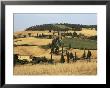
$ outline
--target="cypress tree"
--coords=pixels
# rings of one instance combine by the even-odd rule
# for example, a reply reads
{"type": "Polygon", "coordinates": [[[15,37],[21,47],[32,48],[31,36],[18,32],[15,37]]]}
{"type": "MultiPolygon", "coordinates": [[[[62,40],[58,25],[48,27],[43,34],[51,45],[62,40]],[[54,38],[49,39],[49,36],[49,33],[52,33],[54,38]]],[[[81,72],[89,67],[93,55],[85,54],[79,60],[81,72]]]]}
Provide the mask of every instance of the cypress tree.
{"type": "Polygon", "coordinates": [[[64,55],[62,53],[61,56],[60,62],[63,63],[65,62],[64,55]]]}
{"type": "Polygon", "coordinates": [[[14,58],[13,63],[14,67],[19,61],[18,56],[18,54],[14,54],[14,57],[13,60],[14,58]]]}
{"type": "Polygon", "coordinates": [[[63,44],[62,46],[62,52],[60,62],[62,63],[66,62],[65,61],[63,53],[63,44]]]}
{"type": "Polygon", "coordinates": [[[67,63],[69,63],[69,52],[67,52],[67,63]]]}
{"type": "Polygon", "coordinates": [[[55,54],[58,54],[59,52],[59,46],[57,45],[55,49],[55,54]]]}
{"type": "Polygon", "coordinates": [[[63,53],[63,44],[62,46],[62,55],[63,53]]]}
{"type": "Polygon", "coordinates": [[[37,38],[39,36],[37,32],[37,38]]]}
{"type": "Polygon", "coordinates": [[[75,51],[75,59],[74,57],[75,61],[77,61],[77,56],[75,51]]]}
{"type": "Polygon", "coordinates": [[[92,61],[90,60],[91,58],[91,54],[92,56],[91,51],[88,50],[87,57],[88,61],[92,61]]]}
{"type": "Polygon", "coordinates": [[[69,55],[70,59],[74,59],[72,58],[74,57],[72,51],[69,55]]]}

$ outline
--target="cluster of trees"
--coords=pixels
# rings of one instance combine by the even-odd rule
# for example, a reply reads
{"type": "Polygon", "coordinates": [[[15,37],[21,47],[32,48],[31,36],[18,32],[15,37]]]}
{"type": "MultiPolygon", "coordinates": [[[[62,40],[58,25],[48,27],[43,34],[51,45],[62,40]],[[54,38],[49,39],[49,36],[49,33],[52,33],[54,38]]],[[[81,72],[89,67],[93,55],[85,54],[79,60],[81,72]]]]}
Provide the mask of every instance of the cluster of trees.
{"type": "Polygon", "coordinates": [[[54,30],[59,30],[59,27],[55,26],[52,24],[45,24],[41,25],[38,25],[32,26],[26,29],[26,31],[40,31],[49,30],[50,33],[52,30],[56,31],[54,30]]]}
{"type": "MultiPolygon", "coordinates": [[[[77,54],[76,56],[76,51],[74,56],[72,52],[70,53],[66,50],[67,62],[68,63],[69,63],[71,59],[74,63],[75,62],[78,60],[77,54]]],[[[62,47],[62,51],[61,56],[60,63],[62,63],[66,62],[64,58],[64,56],[63,52],[64,54],[63,49],[63,45],[62,47]]]]}
{"type": "Polygon", "coordinates": [[[18,55],[16,54],[14,54],[14,63],[13,61],[14,67],[17,63],[18,64],[22,65],[30,63],[33,65],[33,64],[46,63],[46,62],[49,63],[53,63],[54,60],[51,58],[50,60],[44,56],[45,57],[32,57],[32,61],[29,62],[29,61],[25,59],[21,60],[18,59],[18,55]]]}
{"type": "Polygon", "coordinates": [[[51,53],[56,54],[58,55],[59,53],[59,49],[63,42],[62,41],[59,37],[57,37],[52,40],[52,44],[50,45],[51,51],[51,53]]]}
{"type": "Polygon", "coordinates": [[[87,61],[90,61],[91,60],[91,56],[92,54],[90,50],[88,50],[87,55],[84,49],[84,52],[82,56],[82,58],[87,59],[87,61]]]}
{"type": "Polygon", "coordinates": [[[26,31],[40,31],[49,30],[50,33],[52,30],[55,31],[66,31],[70,30],[77,31],[81,31],[83,27],[84,28],[91,28],[91,29],[95,28],[97,31],[97,25],[88,25],[76,24],[62,23],[58,23],[54,24],[50,24],[36,25],[32,26],[28,28],[26,28],[26,31]],[[62,26],[62,27],[61,28],[61,26],[62,26]]]}
{"type": "Polygon", "coordinates": [[[74,30],[73,34],[72,32],[66,33],[61,33],[61,36],[65,37],[66,36],[72,36],[74,39],[74,37],[78,37],[78,35],[74,30]]]}
{"type": "Polygon", "coordinates": [[[32,33],[28,33],[27,35],[17,34],[19,35],[13,35],[14,40],[15,39],[20,38],[32,37],[41,38],[46,38],[51,39],[52,37],[52,35],[47,35],[43,33],[37,33],[37,34],[33,36],[32,33]]]}
{"type": "Polygon", "coordinates": [[[61,36],[65,37],[66,36],[71,36],[73,39],[75,37],[84,39],[97,40],[97,35],[92,36],[88,37],[90,36],[85,36],[85,35],[81,33],[77,34],[78,33],[74,31],[72,34],[72,32],[66,33],[61,33],[61,36]]]}
{"type": "MultiPolygon", "coordinates": [[[[73,62],[75,62],[80,59],[80,58],[78,58],[76,52],[73,54],[72,52],[70,53],[68,51],[66,51],[66,56],[67,56],[67,63],[69,63],[71,59],[73,62]]],[[[88,50],[87,55],[84,49],[84,52],[81,58],[83,58],[84,60],[86,60],[90,62],[91,61],[91,56],[92,54],[90,50],[88,50]]],[[[60,63],[64,63],[65,62],[64,55],[63,55],[63,51],[62,50],[61,59],[60,59],[60,63]]],[[[63,49],[62,49],[63,50],[63,49]]]]}
{"type": "MultiPolygon", "coordinates": [[[[20,60],[18,59],[18,55],[16,54],[14,54],[14,64],[13,62],[14,66],[17,64],[21,64],[22,65],[30,63],[32,63],[32,65],[35,64],[44,63],[48,63],[53,64],[54,63],[54,59],[52,58],[52,54],[53,54],[51,51],[51,58],[49,59],[44,56],[45,57],[33,57],[31,62],[27,61],[26,59],[20,60]]],[[[64,56],[63,45],[62,47],[62,51],[60,61],[60,63],[66,63],[64,62],[70,63],[70,60],[74,62],[75,62],[80,59],[79,57],[78,59],[77,54],[76,51],[73,55],[72,51],[70,54],[66,49],[66,59],[67,57],[66,62],[64,56]]],[[[84,49],[84,52],[81,58],[83,58],[88,61],[91,61],[91,55],[92,55],[90,50],[88,50],[87,55],[84,49]]]]}
{"type": "Polygon", "coordinates": [[[74,24],[64,23],[61,25],[66,25],[67,27],[71,27],[72,28],[80,31],[82,27],[83,28],[89,28],[93,29],[93,28],[97,29],[97,25],[86,25],[78,24],[74,24]]]}
{"type": "MultiPolygon", "coordinates": [[[[77,32],[73,31],[75,32],[71,33],[73,32],[61,33],[61,36],[65,37],[66,36],[71,36],[72,38],[76,37],[86,39],[97,40],[97,36],[95,35],[96,36],[92,36],[88,37],[83,34],[79,33],[78,35],[77,32]]],[[[14,39],[21,38],[26,38],[27,36],[30,37],[43,38],[53,39],[52,38],[52,37],[54,34],[53,32],[53,35],[46,35],[43,33],[39,33],[41,34],[37,33],[36,36],[32,36],[32,33],[28,33],[27,35],[22,35],[20,34],[17,36],[14,35],[13,37],[14,39]]],[[[59,32],[58,30],[58,34],[59,36],[59,32]]]]}

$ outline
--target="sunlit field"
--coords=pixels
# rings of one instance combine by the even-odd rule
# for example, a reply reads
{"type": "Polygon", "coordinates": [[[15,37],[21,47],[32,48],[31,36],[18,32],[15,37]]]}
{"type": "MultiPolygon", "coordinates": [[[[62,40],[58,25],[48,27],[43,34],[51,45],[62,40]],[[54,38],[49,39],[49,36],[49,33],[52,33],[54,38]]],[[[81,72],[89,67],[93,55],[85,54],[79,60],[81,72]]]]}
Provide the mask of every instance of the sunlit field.
{"type": "MultiPolygon", "coordinates": [[[[84,39],[76,38],[66,38],[68,37],[62,39],[62,40],[64,43],[64,49],[63,47],[64,53],[63,53],[64,55],[65,63],[61,64],[60,62],[62,47],[59,48],[59,55],[53,54],[52,58],[54,61],[54,63],[53,64],[45,63],[41,63],[32,65],[32,63],[30,63],[22,65],[18,65],[18,64],[14,66],[13,74],[16,75],[97,75],[97,40],[84,39]],[[67,63],[67,57],[65,53],[65,52],[67,49],[69,53],[73,53],[74,56],[75,52],[76,52],[77,57],[81,59],[74,62],[70,61],[70,63],[67,63]],[[87,55],[88,49],[90,50],[92,55],[91,58],[91,62],[88,62],[82,58],[83,53],[85,48],[85,52],[87,55]],[[68,49],[69,44],[71,44],[71,49],[68,49]]],[[[24,55],[29,55],[37,57],[43,57],[45,56],[48,60],[51,59],[51,53],[50,55],[51,49],[47,46],[52,43],[52,37],[51,39],[45,38],[39,38],[35,37],[37,33],[42,34],[42,33],[44,34],[53,35],[53,32],[49,33],[48,31],[22,31],[20,32],[15,32],[14,34],[15,36],[20,35],[27,35],[28,37],[14,39],[14,45],[17,45],[15,46],[14,47],[14,52],[15,54],[24,55]],[[28,36],[28,33],[31,33],[31,37],[28,36]]],[[[96,30],[90,30],[84,29],[81,31],[75,31],[79,34],[80,33],[90,37],[91,36],[96,36],[96,30]]],[[[58,36],[58,33],[56,33],[54,34],[58,36]]],[[[70,32],[74,32],[72,31],[67,31],[70,32]]]]}
{"type": "Polygon", "coordinates": [[[30,64],[24,65],[18,65],[14,67],[14,75],[96,75],[97,73],[97,65],[96,60],[92,60],[91,62],[83,61],[82,60],[77,62],[72,62],[68,64],[69,63],[59,64],[61,63],[55,64],[38,64],[34,65],[30,64]]]}

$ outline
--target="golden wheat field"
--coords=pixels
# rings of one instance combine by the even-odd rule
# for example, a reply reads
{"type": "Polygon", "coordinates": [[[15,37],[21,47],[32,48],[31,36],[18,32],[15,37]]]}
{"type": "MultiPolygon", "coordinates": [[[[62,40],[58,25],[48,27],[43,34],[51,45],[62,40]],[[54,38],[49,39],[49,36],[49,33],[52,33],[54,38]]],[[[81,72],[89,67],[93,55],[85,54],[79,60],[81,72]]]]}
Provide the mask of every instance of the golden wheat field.
{"type": "MultiPolygon", "coordinates": [[[[50,34],[51,36],[52,32],[50,33],[47,31],[21,31],[19,32],[15,32],[14,35],[22,34],[23,35],[28,35],[28,33],[31,33],[33,37],[34,36],[37,34],[35,33],[38,33],[42,34],[42,33],[50,35],[48,34],[50,34]]],[[[86,36],[93,36],[97,35],[97,31],[95,29],[91,30],[90,30],[83,28],[83,30],[81,31],[75,31],[79,34],[80,33],[85,35],[86,36]]],[[[70,32],[75,32],[73,31],[67,31],[70,32]]],[[[58,33],[55,33],[56,36],[58,33]]]]}
{"type": "Polygon", "coordinates": [[[25,65],[18,65],[14,67],[14,70],[13,74],[16,75],[96,75],[97,73],[97,67],[96,60],[92,60],[91,62],[84,61],[80,61],[72,63],[67,64],[69,63],[59,64],[61,63],[55,64],[39,64],[33,65],[29,64],[25,65]]]}
{"type": "MultiPolygon", "coordinates": [[[[40,56],[42,57],[45,56],[49,59],[51,58],[50,49],[44,50],[46,49],[42,49],[37,46],[27,46],[29,47],[25,46],[17,46],[19,47],[14,47],[14,53],[17,53],[21,55],[27,55],[40,56]]],[[[83,54],[84,51],[82,50],[76,49],[70,49],[72,50],[68,50],[73,53],[76,52],[78,57],[80,58],[83,54]]],[[[92,55],[91,58],[96,59],[97,59],[97,50],[91,50],[92,55]]],[[[53,59],[57,62],[59,62],[61,57],[61,55],[53,55],[53,59]]],[[[66,60],[66,56],[64,56],[65,58],[66,60]]],[[[87,51],[88,50],[85,51],[86,53],[87,51]]],[[[61,50],[61,49],[60,48],[60,50],[61,50]]]]}
{"type": "MultiPolygon", "coordinates": [[[[88,62],[81,59],[76,62],[72,62],[72,60],[70,63],[66,63],[66,61],[64,64],[58,63],[60,62],[61,54],[57,55],[53,54],[52,59],[56,62],[53,64],[46,64],[48,63],[43,64],[39,64],[31,65],[33,64],[16,65],[14,67],[13,74],[16,75],[96,75],[97,73],[97,50],[90,50],[92,54],[91,58],[92,58],[91,62],[88,62]]],[[[30,37],[25,37],[27,38],[22,38],[14,39],[14,44],[19,45],[20,45],[20,46],[18,46],[14,47],[14,54],[25,55],[30,55],[38,57],[42,57],[44,56],[49,59],[51,58],[50,49],[47,49],[41,48],[41,46],[46,45],[47,45],[52,42],[52,39],[45,39],[30,37]],[[21,45],[23,45],[21,44],[27,44],[31,46],[21,46],[21,45]]],[[[24,35],[28,35],[28,33],[31,33],[33,37],[34,35],[35,37],[36,33],[52,34],[47,31],[20,31],[22,32],[17,32],[13,34],[16,35],[20,35],[18,34],[24,35]]],[[[81,33],[87,36],[92,36],[97,35],[97,34],[96,30],[88,30],[84,29],[81,31],[76,31],[78,34],[81,33]]],[[[80,58],[81,58],[84,52],[84,50],[76,49],[71,48],[68,52],[72,52],[74,55],[75,51],[79,59],[80,58]]],[[[64,52],[65,57],[64,55],[65,62],[67,58],[67,57],[64,52]]],[[[61,47],[59,48],[60,52],[62,50],[61,47]]],[[[86,53],[89,51],[85,50],[86,53]]],[[[65,50],[66,50],[65,46],[64,49],[65,50]]]]}
{"type": "MultiPolygon", "coordinates": [[[[50,51],[51,53],[50,49],[44,49],[39,46],[44,45],[46,45],[50,43],[51,43],[52,39],[42,39],[30,37],[28,38],[23,38],[15,39],[14,41],[18,40],[22,40],[23,41],[14,42],[14,44],[21,45],[19,44],[24,44],[37,45],[35,46],[20,46],[14,47],[14,53],[16,53],[22,55],[28,55],[37,56],[41,56],[41,57],[45,56],[50,59],[51,55],[50,57],[50,51]]],[[[80,58],[82,55],[83,54],[84,50],[75,49],[71,49],[67,51],[74,53],[75,52],[76,52],[78,57],[80,58]]],[[[90,50],[92,54],[91,58],[92,57],[94,59],[98,58],[97,57],[97,50],[90,50]]],[[[59,61],[61,56],[62,55],[53,55],[53,59],[56,61],[59,61]]],[[[85,50],[86,54],[87,52],[87,50],[85,50]]],[[[64,50],[66,50],[65,47],[64,50]]],[[[61,52],[61,47],[60,50],[61,52]]],[[[66,55],[65,58],[66,60],[66,55]]]]}

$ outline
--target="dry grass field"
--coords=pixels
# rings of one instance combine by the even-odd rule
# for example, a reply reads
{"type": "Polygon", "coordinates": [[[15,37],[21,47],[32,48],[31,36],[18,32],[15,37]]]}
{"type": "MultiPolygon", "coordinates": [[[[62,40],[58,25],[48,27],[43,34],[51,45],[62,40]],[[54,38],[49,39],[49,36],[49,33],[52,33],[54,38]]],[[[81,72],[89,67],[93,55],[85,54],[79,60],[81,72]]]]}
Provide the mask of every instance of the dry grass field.
{"type": "MultiPolygon", "coordinates": [[[[97,73],[97,50],[90,50],[92,54],[91,58],[93,59],[91,60],[93,61],[89,62],[83,60],[79,60],[76,62],[70,62],[69,64],[65,62],[64,64],[57,63],[53,64],[46,64],[48,63],[43,64],[39,64],[31,65],[33,64],[17,65],[15,66],[13,72],[14,75],[96,75],[97,73]]],[[[47,49],[41,48],[41,46],[46,45],[47,45],[52,42],[52,39],[45,39],[30,37],[25,37],[27,38],[22,38],[14,39],[14,44],[18,45],[27,44],[30,46],[18,46],[14,47],[14,54],[25,55],[30,55],[38,57],[42,57],[44,56],[49,59],[51,58],[50,51],[50,49],[47,49]]],[[[28,35],[28,33],[31,33],[33,37],[34,36],[38,33],[51,34],[53,34],[46,31],[20,31],[22,32],[18,32],[14,33],[14,35],[18,35],[19,34],[24,35],[28,35]]],[[[92,36],[97,35],[97,34],[96,30],[88,30],[84,29],[81,31],[77,31],[77,33],[81,33],[87,36],[92,36]]],[[[84,50],[76,49],[70,48],[72,49],[68,50],[68,51],[73,53],[74,55],[75,51],[79,59],[83,54],[84,50]]],[[[54,59],[55,62],[59,62],[61,57],[61,55],[57,55],[53,54],[52,59],[54,59]]],[[[67,58],[65,55],[64,57],[65,61],[67,58]]],[[[87,53],[87,50],[84,51],[87,53]]],[[[61,48],[60,46],[60,50],[61,52],[61,48]]],[[[65,50],[66,50],[65,46],[64,49],[65,50]]],[[[58,33],[54,34],[57,35],[57,34],[58,33]]]]}
{"type": "Polygon", "coordinates": [[[50,43],[51,43],[52,39],[42,39],[31,37],[27,38],[19,38],[14,40],[14,44],[20,45],[24,44],[35,45],[39,46],[40,45],[46,45],[50,43]],[[21,40],[22,41],[17,41],[17,40],[21,40]],[[16,41],[18,42],[15,42],[16,41]]]}
{"type": "Polygon", "coordinates": [[[18,65],[14,67],[14,75],[96,75],[97,73],[97,65],[96,60],[92,60],[91,62],[81,61],[76,62],[72,63],[67,64],[69,63],[59,64],[61,63],[55,64],[39,64],[33,65],[29,64],[25,65],[18,65]]]}
{"type": "Polygon", "coordinates": [[[84,29],[81,31],[77,31],[78,34],[81,33],[85,35],[86,36],[93,36],[97,35],[97,31],[94,29],[95,30],[90,30],[84,29]]]}
{"type": "MultiPolygon", "coordinates": [[[[27,46],[29,47],[25,46],[17,46],[19,47],[14,47],[14,53],[17,53],[21,55],[27,55],[40,56],[42,57],[45,56],[50,59],[51,55],[50,54],[50,49],[42,49],[37,46],[27,46]]],[[[74,52],[76,52],[78,57],[80,58],[83,54],[84,50],[75,49],[72,49],[68,51],[71,52],[74,54],[74,52]]],[[[96,59],[97,57],[97,50],[91,50],[92,55],[91,58],[96,59]]],[[[61,56],[62,55],[53,55],[53,59],[57,62],[58,61],[59,63],[61,56]]],[[[87,50],[85,50],[86,52],[87,54],[87,50]]],[[[65,58],[66,60],[66,55],[65,58]]],[[[61,50],[61,49],[60,48],[60,50],[61,50]]]]}
{"type": "MultiPolygon", "coordinates": [[[[28,33],[32,33],[33,37],[34,36],[38,33],[42,34],[42,33],[46,34],[50,34],[51,36],[52,32],[51,33],[47,31],[21,31],[19,32],[15,32],[14,35],[22,34],[23,35],[27,35],[28,33]]],[[[81,33],[85,35],[86,36],[93,36],[97,35],[97,31],[95,29],[91,30],[83,28],[82,31],[76,31],[78,34],[81,33]]],[[[75,32],[73,31],[67,31],[70,32],[75,32]]],[[[54,34],[57,35],[57,33],[54,34]]]]}

